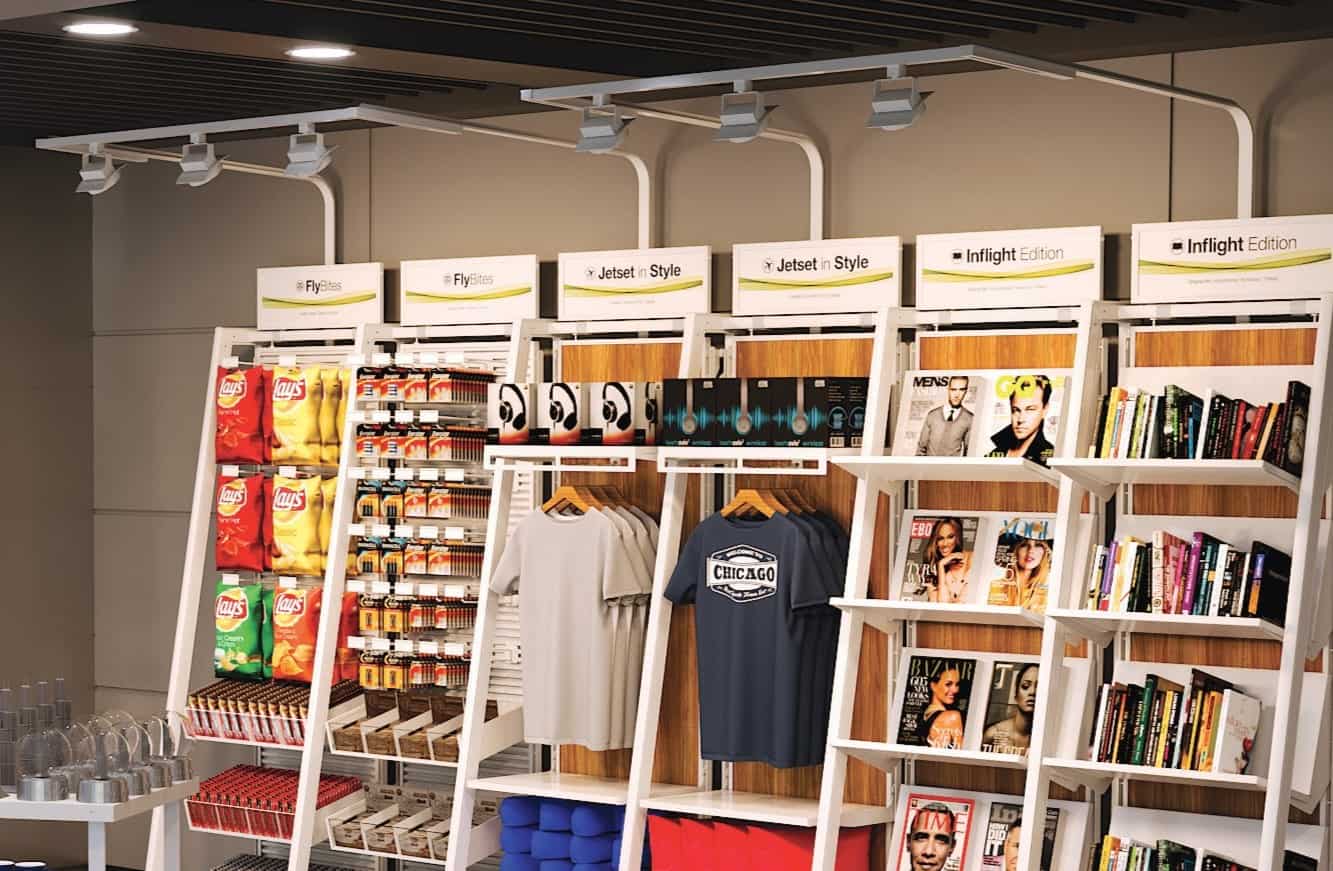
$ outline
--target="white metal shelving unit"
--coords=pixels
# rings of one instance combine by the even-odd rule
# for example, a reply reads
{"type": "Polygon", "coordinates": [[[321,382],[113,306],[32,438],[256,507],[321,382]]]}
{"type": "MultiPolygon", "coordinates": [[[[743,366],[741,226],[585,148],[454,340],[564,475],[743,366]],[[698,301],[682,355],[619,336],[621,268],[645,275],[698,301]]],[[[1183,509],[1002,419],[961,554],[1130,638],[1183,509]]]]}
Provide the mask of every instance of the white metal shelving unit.
{"type": "MultiPolygon", "coordinates": [[[[1030,791],[1039,765],[1038,741],[1043,741],[1041,719],[1035,726],[1027,758],[971,751],[948,751],[852,739],[851,734],[853,706],[864,629],[867,624],[889,635],[889,699],[896,697],[896,665],[904,647],[915,644],[917,620],[1000,626],[1043,627],[1043,650],[1051,644],[1051,621],[1022,608],[981,605],[955,606],[868,598],[871,549],[878,515],[878,493],[898,496],[906,486],[922,481],[971,481],[1037,483],[1058,488],[1056,543],[1051,573],[1050,601],[1057,601],[1066,542],[1087,539],[1093,517],[1081,514],[1072,482],[1031,461],[988,458],[937,458],[873,456],[869,437],[865,456],[833,461],[859,477],[845,595],[835,603],[842,613],[827,754],[824,765],[813,864],[814,871],[833,871],[840,827],[844,826],[843,801],[847,764],[852,757],[887,772],[891,805],[902,783],[912,782],[915,760],[1025,770],[1030,791]]],[[[1087,303],[1058,309],[967,310],[912,313],[911,326],[926,328],[948,325],[997,333],[1013,333],[1015,323],[1062,325],[1030,328],[1022,332],[1066,331],[1074,324],[1075,352],[1070,372],[1073,387],[1066,394],[1058,456],[1071,455],[1102,385],[1099,357],[1103,303],[1087,303]]],[[[1047,669],[1044,658],[1037,710],[1048,711],[1052,706],[1083,723],[1085,703],[1067,690],[1065,670],[1047,669]]],[[[886,397],[878,412],[887,427],[890,406],[886,397]]],[[[897,536],[889,535],[890,553],[896,553],[897,536]]],[[[898,517],[894,508],[889,529],[896,530],[898,517]]],[[[1096,658],[1079,672],[1086,678],[1096,658]]]]}
{"type": "MultiPolygon", "coordinates": [[[[1290,550],[1293,565],[1285,628],[1254,619],[1084,611],[1089,550],[1067,537],[1060,539],[1062,578],[1047,614],[1042,657],[1043,674],[1063,661],[1067,642],[1083,639],[1113,646],[1116,680],[1141,682],[1147,670],[1188,681],[1189,663],[1134,662],[1129,641],[1135,633],[1272,641],[1281,643],[1281,667],[1274,671],[1201,667],[1231,679],[1260,698],[1265,707],[1251,771],[1241,776],[1088,761],[1086,746],[1072,757],[1054,751],[1043,737],[1061,713],[1047,705],[1048,682],[1043,680],[1038,700],[1039,720],[1033,739],[1034,770],[1029,772],[1023,817],[1038,819],[1045,809],[1050,782],[1111,792],[1111,833],[1150,841],[1160,836],[1224,850],[1264,871],[1281,871],[1283,850],[1292,845],[1317,854],[1321,868],[1327,867],[1330,703],[1327,674],[1305,674],[1305,657],[1322,650],[1328,671],[1329,598],[1321,588],[1330,527],[1319,519],[1330,491],[1329,428],[1322,425],[1330,405],[1329,349],[1333,294],[1314,300],[1104,306],[1104,320],[1119,332],[1119,384],[1158,393],[1170,382],[1203,396],[1208,388],[1252,400],[1279,400],[1288,379],[1300,379],[1312,387],[1303,476],[1298,478],[1261,461],[1215,460],[1100,460],[1068,455],[1052,463],[1074,500],[1115,498],[1116,535],[1146,535],[1158,527],[1174,531],[1202,529],[1239,545],[1262,538],[1290,550]],[[1137,366],[1137,336],[1154,331],[1261,329],[1313,327],[1316,332],[1314,363],[1308,366],[1137,366]],[[1292,519],[1228,517],[1157,517],[1135,513],[1134,484],[1283,487],[1297,493],[1297,516],[1292,519]],[[1255,791],[1265,795],[1262,821],[1141,810],[1128,804],[1131,781],[1255,791]],[[1288,826],[1288,810],[1320,810],[1321,826],[1288,826]]],[[[1086,418],[1075,447],[1081,452],[1092,443],[1094,419],[1086,418]]],[[[1038,857],[1026,850],[1020,868],[1036,871],[1038,857]]]]}

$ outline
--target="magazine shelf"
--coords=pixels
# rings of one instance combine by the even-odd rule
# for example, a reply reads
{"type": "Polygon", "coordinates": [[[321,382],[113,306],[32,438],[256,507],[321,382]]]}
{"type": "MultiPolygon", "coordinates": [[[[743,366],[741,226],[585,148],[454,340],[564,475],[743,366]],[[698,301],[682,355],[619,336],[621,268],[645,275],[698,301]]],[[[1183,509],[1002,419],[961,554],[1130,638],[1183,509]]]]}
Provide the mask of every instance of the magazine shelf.
{"type": "Polygon", "coordinates": [[[1053,779],[1075,786],[1086,786],[1097,792],[1103,791],[1117,780],[1165,783],[1188,786],[1264,791],[1267,785],[1267,779],[1253,775],[1242,775],[1172,769],[1141,765],[1114,764],[1077,760],[1047,758],[1044,764],[1049,768],[1053,779]]]}
{"type": "MultiPolygon", "coordinates": [[[[814,827],[818,819],[818,800],[751,793],[731,790],[708,790],[652,798],[644,802],[644,807],[651,810],[733,820],[808,828],[814,827]]],[[[845,803],[841,809],[840,827],[855,827],[888,823],[892,821],[892,809],[881,806],[845,803]]]]}
{"type": "Polygon", "coordinates": [[[1058,487],[1060,478],[1056,472],[1034,461],[1022,458],[879,456],[859,456],[833,459],[835,464],[886,492],[907,481],[938,481],[1040,483],[1058,487]]]}
{"type": "Polygon", "coordinates": [[[886,771],[906,760],[915,760],[1022,770],[1027,768],[1028,762],[1025,756],[1010,754],[965,750],[956,750],[888,743],[839,739],[830,743],[854,758],[886,771]]]}
{"type": "Polygon", "coordinates": [[[1110,643],[1118,633],[1149,634],[1282,642],[1283,629],[1275,624],[1256,618],[1224,617],[1179,614],[1125,613],[1069,609],[1053,609],[1048,612],[1049,616],[1079,636],[1100,644],[1110,643]]]}
{"type": "Polygon", "coordinates": [[[1261,460],[1108,459],[1082,458],[1078,459],[1053,459],[1050,464],[1053,470],[1074,480],[1081,486],[1105,500],[1111,498],[1119,486],[1133,484],[1269,487],[1278,486],[1299,492],[1300,479],[1273,465],[1261,460]]]}
{"type": "Polygon", "coordinates": [[[886,633],[896,631],[901,621],[920,621],[977,625],[1041,628],[1043,619],[1042,614],[1017,606],[1001,606],[950,604],[900,600],[835,598],[829,603],[846,612],[859,614],[866,623],[886,633]]]}

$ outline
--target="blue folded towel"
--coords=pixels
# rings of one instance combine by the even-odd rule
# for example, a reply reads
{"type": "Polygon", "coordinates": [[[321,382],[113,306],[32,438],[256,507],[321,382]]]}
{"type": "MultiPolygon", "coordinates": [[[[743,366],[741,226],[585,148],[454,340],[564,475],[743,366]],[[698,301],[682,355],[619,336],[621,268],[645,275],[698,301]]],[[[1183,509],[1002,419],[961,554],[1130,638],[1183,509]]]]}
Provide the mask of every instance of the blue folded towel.
{"type": "Polygon", "coordinates": [[[550,799],[540,801],[539,827],[542,831],[551,832],[569,832],[571,827],[571,815],[574,808],[573,804],[565,801],[550,799]]]}
{"type": "Polygon", "coordinates": [[[539,871],[541,863],[526,854],[507,854],[503,856],[500,865],[500,871],[539,871]]]}
{"type": "Polygon", "coordinates": [[[540,863],[540,871],[573,871],[574,865],[567,860],[557,860],[546,860],[540,863]]]}
{"type": "Polygon", "coordinates": [[[583,837],[575,835],[571,838],[569,857],[576,863],[590,864],[607,862],[611,859],[614,837],[607,835],[592,837],[583,837]]]}
{"type": "Polygon", "coordinates": [[[509,854],[513,853],[526,854],[531,852],[531,846],[534,833],[538,831],[535,826],[512,826],[506,825],[502,827],[501,838],[501,847],[504,853],[509,854]]]}
{"type": "Polygon", "coordinates": [[[619,835],[613,838],[610,862],[617,867],[619,866],[622,843],[622,839],[619,835]]]}
{"type": "Polygon", "coordinates": [[[502,799],[499,812],[502,822],[506,826],[533,826],[538,823],[541,801],[535,798],[520,796],[513,796],[502,799]]]}
{"type": "Polygon", "coordinates": [[[600,862],[598,863],[574,863],[572,867],[572,871],[611,871],[615,867],[609,862],[600,862]]]}
{"type": "Polygon", "coordinates": [[[571,816],[571,830],[575,836],[591,837],[619,831],[621,823],[617,817],[623,818],[623,809],[600,805],[580,805],[573,810],[571,816]]]}
{"type": "Polygon", "coordinates": [[[569,860],[570,856],[570,842],[572,836],[567,833],[539,831],[533,834],[531,841],[531,853],[533,857],[540,860],[557,859],[569,860]]]}

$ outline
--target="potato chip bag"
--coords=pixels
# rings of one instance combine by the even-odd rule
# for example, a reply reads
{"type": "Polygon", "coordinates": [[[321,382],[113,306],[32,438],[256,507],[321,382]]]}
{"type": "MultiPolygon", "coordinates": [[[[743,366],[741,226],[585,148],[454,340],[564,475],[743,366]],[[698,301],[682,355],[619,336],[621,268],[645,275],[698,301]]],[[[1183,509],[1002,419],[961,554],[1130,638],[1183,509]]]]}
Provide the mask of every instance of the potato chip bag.
{"type": "Polygon", "coordinates": [[[273,571],[282,574],[318,576],[322,573],[323,561],[320,539],[320,525],[323,509],[322,483],[319,477],[297,478],[275,476],[273,480],[270,513],[272,518],[273,540],[270,552],[273,571]]]}
{"type": "Polygon", "coordinates": [[[341,368],[337,370],[339,374],[339,391],[335,425],[336,439],[341,447],[341,440],[345,427],[347,415],[348,402],[354,379],[354,374],[352,370],[347,368],[341,368]]]}
{"type": "Polygon", "coordinates": [[[216,498],[217,530],[215,546],[215,561],[217,569],[224,571],[263,571],[265,566],[264,519],[265,513],[264,478],[260,476],[240,477],[219,477],[216,498]]]}
{"type": "Polygon", "coordinates": [[[264,678],[262,639],[263,619],[262,588],[259,584],[235,585],[219,582],[216,587],[215,602],[215,642],[214,659],[215,675],[219,677],[258,681],[264,678]]]}
{"type": "Polygon", "coordinates": [[[338,479],[334,476],[322,480],[320,488],[322,505],[321,517],[319,529],[320,545],[320,551],[326,564],[328,560],[334,514],[334,509],[338,479]]]}
{"type": "Polygon", "coordinates": [[[269,441],[271,459],[275,462],[286,462],[300,464],[319,464],[322,459],[322,445],[320,423],[322,396],[321,370],[317,368],[274,367],[271,374],[269,395],[272,421],[272,431],[269,441]]]}
{"type": "Polygon", "coordinates": [[[274,593],[272,622],[273,630],[272,672],[275,679],[301,681],[309,684],[312,680],[323,588],[317,587],[280,589],[274,593]]]}
{"type": "Polygon", "coordinates": [[[215,457],[217,462],[262,463],[266,460],[263,424],[263,412],[266,402],[266,371],[261,367],[229,369],[218,367],[215,400],[216,431],[215,438],[215,457]]]}
{"type": "Polygon", "coordinates": [[[325,465],[334,465],[338,463],[341,432],[338,427],[338,407],[341,397],[342,386],[337,368],[324,368],[320,370],[321,390],[321,401],[319,411],[319,421],[321,448],[321,463],[325,465]]]}

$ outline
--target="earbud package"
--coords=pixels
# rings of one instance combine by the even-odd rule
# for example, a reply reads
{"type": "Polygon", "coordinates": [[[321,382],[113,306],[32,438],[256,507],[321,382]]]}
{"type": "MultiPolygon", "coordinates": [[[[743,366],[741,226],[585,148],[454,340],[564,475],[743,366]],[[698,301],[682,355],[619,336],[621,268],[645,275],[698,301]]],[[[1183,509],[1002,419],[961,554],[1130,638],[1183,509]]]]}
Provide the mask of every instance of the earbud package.
{"type": "Polygon", "coordinates": [[[697,379],[669,379],[663,382],[661,390],[659,443],[668,446],[713,446],[717,444],[716,425],[717,414],[714,401],[717,379],[697,379]]]}
{"type": "Polygon", "coordinates": [[[588,436],[588,442],[617,446],[638,446],[655,444],[657,412],[660,384],[652,382],[607,381],[590,383],[588,387],[588,401],[591,417],[588,436]]]}
{"type": "Polygon", "coordinates": [[[832,377],[826,379],[826,413],[828,434],[827,439],[829,448],[862,448],[868,391],[868,379],[861,377],[832,377]]]}
{"type": "Polygon", "coordinates": [[[548,382],[538,385],[537,406],[537,425],[533,437],[534,443],[562,446],[585,444],[585,432],[589,427],[588,399],[587,384],[572,382],[548,382]]]}
{"type": "Polygon", "coordinates": [[[488,384],[487,421],[487,440],[488,444],[517,445],[530,443],[534,422],[533,385],[504,382],[496,383],[488,384]]]}

